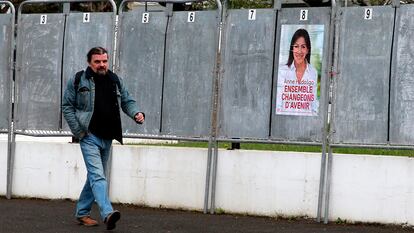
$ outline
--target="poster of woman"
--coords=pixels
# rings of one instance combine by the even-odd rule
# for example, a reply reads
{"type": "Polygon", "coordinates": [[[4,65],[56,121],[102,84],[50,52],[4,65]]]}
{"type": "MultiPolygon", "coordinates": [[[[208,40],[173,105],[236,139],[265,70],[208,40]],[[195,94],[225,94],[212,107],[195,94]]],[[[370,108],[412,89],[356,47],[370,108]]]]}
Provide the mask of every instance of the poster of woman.
{"type": "Polygon", "coordinates": [[[318,116],[320,93],[320,83],[323,49],[324,25],[282,25],[281,34],[279,60],[279,66],[277,82],[276,107],[276,114],[283,115],[314,116],[318,116]]]}

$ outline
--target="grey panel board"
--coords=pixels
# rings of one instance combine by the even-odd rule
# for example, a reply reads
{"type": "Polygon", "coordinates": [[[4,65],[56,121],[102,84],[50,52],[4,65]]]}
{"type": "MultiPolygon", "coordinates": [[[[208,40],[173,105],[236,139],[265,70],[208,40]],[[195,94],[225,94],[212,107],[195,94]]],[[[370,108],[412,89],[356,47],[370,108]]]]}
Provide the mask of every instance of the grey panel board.
{"type": "MultiPolygon", "coordinates": [[[[327,109],[326,105],[327,101],[324,94],[328,91],[325,87],[328,80],[327,72],[329,69],[328,52],[329,46],[329,33],[331,8],[282,8],[279,14],[277,37],[275,53],[275,72],[272,105],[272,115],[271,138],[278,140],[293,141],[316,142],[322,142],[322,134],[324,124],[323,117],[327,109]],[[324,25],[322,26],[314,26],[318,28],[323,28],[323,38],[320,31],[316,31],[310,37],[318,38],[323,40],[322,50],[321,67],[318,71],[320,76],[319,104],[316,116],[284,115],[279,115],[275,114],[276,105],[277,83],[279,66],[286,64],[287,61],[279,61],[279,51],[287,48],[279,48],[281,41],[281,28],[285,25],[324,25]],[[308,19],[304,21],[300,20],[300,13],[303,9],[308,10],[308,19]]],[[[316,45],[312,49],[312,54],[311,61],[316,58],[316,45]]],[[[290,43],[290,38],[282,38],[290,43]]]]}
{"type": "Polygon", "coordinates": [[[196,12],[194,23],[187,23],[188,12],[175,12],[171,20],[167,35],[166,60],[165,69],[162,122],[162,133],[172,135],[194,137],[204,137],[209,134],[209,130],[211,114],[211,108],[212,88],[216,56],[217,26],[216,11],[204,11],[200,12],[196,12]]]}
{"type": "Polygon", "coordinates": [[[124,13],[121,20],[119,44],[119,50],[120,54],[119,58],[120,68],[119,72],[128,88],[130,93],[137,102],[139,109],[145,113],[146,117],[145,123],[139,126],[126,115],[123,116],[123,129],[125,133],[144,134],[159,135],[160,131],[161,111],[162,89],[165,37],[166,32],[167,18],[165,12],[150,12],[149,23],[142,23],[142,15],[143,11],[137,10],[137,11],[124,13]]]}
{"type": "Polygon", "coordinates": [[[63,44],[64,14],[47,14],[47,24],[40,24],[40,14],[31,14],[29,15],[22,15],[19,21],[17,57],[17,69],[16,76],[17,98],[16,129],[49,130],[59,130],[60,114],[61,78],[62,45],[63,44]]]}
{"type": "Polygon", "coordinates": [[[224,74],[221,82],[220,127],[219,134],[221,138],[268,138],[269,134],[272,88],[272,81],[275,27],[276,21],[276,12],[272,9],[258,9],[256,12],[256,20],[248,20],[249,10],[231,10],[227,11],[228,15],[226,22],[224,50],[224,74]]]}
{"type": "MultiPolygon", "coordinates": [[[[110,64],[112,64],[112,57],[111,50],[113,35],[112,19],[113,21],[112,13],[89,13],[89,22],[83,22],[83,13],[70,13],[66,19],[63,64],[62,70],[63,74],[63,91],[64,91],[68,80],[78,71],[86,69],[88,65],[86,56],[90,48],[100,46],[106,48],[110,54],[110,64]]],[[[63,127],[64,130],[69,130],[69,128],[62,115],[63,127]]]]}
{"type": "Polygon", "coordinates": [[[395,67],[393,68],[391,99],[390,130],[390,144],[397,144],[410,145],[414,144],[414,60],[414,45],[413,41],[414,35],[414,5],[403,5],[397,9],[398,18],[396,32],[397,39],[394,43],[396,55],[395,67]]]}
{"type": "Polygon", "coordinates": [[[392,37],[394,14],[394,9],[390,6],[382,6],[380,7],[372,7],[372,20],[364,20],[365,8],[360,7],[348,8],[342,8],[342,10],[339,56],[339,76],[335,79],[336,83],[334,110],[335,119],[333,119],[335,132],[333,136],[333,143],[381,144],[387,143],[388,131],[388,117],[389,83],[392,37]]]}
{"type": "Polygon", "coordinates": [[[12,41],[11,32],[11,24],[12,14],[0,14],[0,130],[6,129],[8,128],[9,108],[10,83],[11,77],[10,75],[11,71],[10,67],[11,45],[11,39],[12,41]]]}

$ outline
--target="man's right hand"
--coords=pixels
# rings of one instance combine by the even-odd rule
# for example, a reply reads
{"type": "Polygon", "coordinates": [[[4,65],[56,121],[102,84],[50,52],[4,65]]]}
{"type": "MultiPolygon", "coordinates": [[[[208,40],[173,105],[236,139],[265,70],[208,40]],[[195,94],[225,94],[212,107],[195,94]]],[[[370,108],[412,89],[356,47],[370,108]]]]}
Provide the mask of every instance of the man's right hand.
{"type": "Polygon", "coordinates": [[[142,124],[144,122],[145,118],[143,113],[141,112],[140,112],[136,114],[134,118],[135,120],[138,124],[142,124]]]}

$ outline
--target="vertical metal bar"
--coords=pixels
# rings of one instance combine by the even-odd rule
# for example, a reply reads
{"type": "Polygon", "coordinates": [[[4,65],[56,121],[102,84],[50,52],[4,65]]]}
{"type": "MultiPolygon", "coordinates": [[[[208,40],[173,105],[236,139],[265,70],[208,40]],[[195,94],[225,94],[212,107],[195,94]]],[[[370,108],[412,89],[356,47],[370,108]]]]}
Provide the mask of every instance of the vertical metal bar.
{"type": "Polygon", "coordinates": [[[218,142],[216,141],[213,143],[215,144],[214,147],[213,162],[212,171],[212,179],[211,198],[210,213],[213,214],[215,213],[215,202],[216,184],[217,171],[218,153],[218,142]]]}
{"type": "Polygon", "coordinates": [[[105,176],[107,181],[107,185],[108,197],[110,197],[111,180],[111,173],[113,157],[113,145],[111,145],[109,156],[106,166],[105,176]]]}
{"type": "Polygon", "coordinates": [[[273,111],[274,107],[273,103],[273,99],[275,99],[275,75],[277,72],[274,68],[278,65],[275,56],[276,58],[276,53],[279,49],[275,48],[278,46],[277,43],[277,36],[280,31],[278,28],[278,24],[280,23],[280,18],[279,20],[280,15],[281,5],[281,0],[280,1],[276,0],[274,0],[274,4],[273,6],[275,18],[274,17],[275,27],[273,42],[273,55],[272,72],[271,89],[270,102],[269,121],[268,138],[271,138],[272,132],[272,121],[274,112],[273,111]]]}
{"type": "Polygon", "coordinates": [[[116,66],[112,69],[116,72],[119,72],[120,70],[120,61],[119,63],[120,57],[120,52],[121,54],[120,47],[120,40],[121,36],[120,29],[122,27],[123,11],[125,4],[127,4],[128,1],[122,1],[120,5],[118,10],[117,21],[117,30],[118,28],[116,35],[116,42],[115,47],[116,45],[115,58],[116,56],[114,64],[116,66]]]}
{"type": "Polygon", "coordinates": [[[172,17],[173,15],[173,3],[166,3],[166,10],[165,12],[168,17],[172,17]]]}
{"type": "Polygon", "coordinates": [[[210,189],[210,185],[211,169],[212,151],[212,138],[211,136],[208,144],[208,148],[207,165],[205,187],[204,204],[204,208],[203,213],[206,214],[208,213],[208,209],[210,189]]]}
{"type": "Polygon", "coordinates": [[[64,3],[63,6],[63,13],[67,14],[70,13],[70,3],[64,3]]]}
{"type": "Polygon", "coordinates": [[[15,9],[12,3],[4,1],[0,1],[0,3],[5,3],[9,5],[11,10],[12,17],[11,18],[11,29],[10,36],[11,34],[9,69],[10,69],[9,86],[9,105],[8,128],[8,138],[7,161],[7,177],[6,198],[11,200],[12,192],[12,182],[14,162],[14,146],[15,138],[14,134],[13,117],[13,111],[14,93],[14,83],[13,79],[14,63],[14,41],[15,19],[15,9]]]}
{"type": "Polygon", "coordinates": [[[166,13],[165,15],[167,18],[165,29],[164,40],[163,62],[162,73],[161,93],[161,101],[160,112],[159,131],[160,135],[163,129],[163,125],[164,107],[164,93],[165,87],[166,67],[166,63],[168,50],[167,45],[168,33],[170,22],[172,15],[166,13]]]}
{"type": "Polygon", "coordinates": [[[333,66],[333,70],[332,72],[335,77],[333,80],[332,94],[332,98],[330,119],[330,123],[327,148],[328,148],[328,154],[326,170],[325,185],[325,198],[324,205],[325,203],[324,219],[324,223],[327,224],[329,219],[329,202],[331,181],[332,165],[332,149],[330,145],[331,143],[331,137],[334,132],[335,134],[335,117],[336,97],[335,92],[337,83],[337,79],[341,77],[337,75],[340,73],[338,66],[339,60],[339,32],[340,28],[339,24],[341,17],[340,7],[336,7],[335,12],[335,28],[334,45],[333,66]]]}
{"type": "MultiPolygon", "coordinates": [[[[221,42],[222,44],[221,35],[222,35],[221,30],[223,9],[221,4],[219,0],[216,0],[217,6],[217,31],[218,29],[216,52],[216,61],[214,74],[211,101],[210,132],[208,147],[207,163],[206,180],[204,196],[204,213],[207,214],[208,212],[209,201],[211,205],[214,201],[214,195],[212,191],[210,197],[210,182],[211,186],[215,186],[215,180],[211,176],[215,177],[214,161],[212,165],[212,151],[216,152],[217,148],[217,138],[216,140],[217,132],[217,118],[218,98],[219,80],[221,69],[220,71],[221,49],[221,42]],[[213,166],[213,174],[210,173],[213,166]]],[[[214,213],[210,205],[210,212],[214,213]]]]}
{"type": "Polygon", "coordinates": [[[322,151],[321,164],[320,172],[319,189],[318,199],[317,218],[317,222],[320,222],[321,220],[322,211],[323,201],[323,197],[325,184],[325,180],[326,162],[326,139],[324,139],[322,151]]]}
{"type": "Polygon", "coordinates": [[[400,0],[392,0],[392,6],[396,8],[399,8],[401,3],[400,4],[400,0]]]}
{"type": "Polygon", "coordinates": [[[327,170],[326,185],[325,204],[325,209],[324,224],[327,224],[329,220],[329,208],[330,190],[331,183],[332,167],[332,149],[330,146],[328,149],[328,163],[327,170]]]}
{"type": "MultiPolygon", "coordinates": [[[[64,102],[63,101],[64,84],[63,82],[64,78],[64,74],[63,67],[64,67],[65,47],[66,38],[67,34],[66,31],[68,27],[68,16],[70,12],[70,3],[64,3],[63,5],[64,23],[63,34],[62,38],[63,38],[62,48],[61,61],[61,65],[60,63],[62,70],[60,76],[60,103],[64,102]]],[[[63,116],[62,107],[58,110],[60,111],[59,116],[60,116],[58,129],[61,131],[63,130],[63,116]]]]}
{"type": "Polygon", "coordinates": [[[218,111],[219,111],[220,93],[220,84],[221,76],[222,46],[223,39],[222,37],[224,33],[222,33],[223,17],[223,8],[219,0],[216,0],[217,6],[217,26],[216,49],[216,56],[215,69],[213,81],[212,101],[211,116],[211,128],[210,137],[212,137],[212,141],[214,152],[212,161],[211,194],[210,213],[214,215],[215,207],[215,197],[216,181],[217,167],[218,145],[217,141],[218,127],[219,116],[218,111]]]}
{"type": "Polygon", "coordinates": [[[399,11],[400,5],[395,4],[394,5],[395,1],[393,1],[394,13],[394,17],[393,34],[391,52],[390,72],[389,79],[389,94],[388,117],[388,121],[387,140],[388,144],[392,144],[393,143],[391,139],[391,117],[393,114],[394,107],[395,101],[394,97],[395,95],[395,88],[397,69],[397,64],[398,34],[398,30],[400,26],[400,15],[399,11]]]}
{"type": "Polygon", "coordinates": [[[321,164],[320,173],[319,188],[318,201],[317,218],[317,222],[320,222],[321,220],[323,201],[323,197],[325,184],[326,166],[326,154],[328,139],[327,140],[328,135],[329,125],[329,105],[330,101],[329,97],[330,89],[330,84],[332,75],[333,67],[333,53],[335,29],[335,24],[336,4],[335,0],[332,0],[331,11],[329,37],[328,62],[328,69],[326,69],[328,80],[325,81],[325,90],[324,94],[325,104],[325,109],[323,118],[324,124],[322,135],[322,149],[321,164]]]}
{"type": "Polygon", "coordinates": [[[273,5],[273,9],[277,10],[277,11],[281,10],[282,6],[282,0],[274,0],[273,3],[274,1],[273,5]]]}
{"type": "Polygon", "coordinates": [[[109,51],[111,51],[112,57],[114,61],[112,63],[112,70],[114,70],[116,61],[115,51],[116,45],[115,46],[116,41],[117,29],[117,7],[114,1],[112,0],[108,0],[112,7],[112,32],[111,47],[109,51]]]}

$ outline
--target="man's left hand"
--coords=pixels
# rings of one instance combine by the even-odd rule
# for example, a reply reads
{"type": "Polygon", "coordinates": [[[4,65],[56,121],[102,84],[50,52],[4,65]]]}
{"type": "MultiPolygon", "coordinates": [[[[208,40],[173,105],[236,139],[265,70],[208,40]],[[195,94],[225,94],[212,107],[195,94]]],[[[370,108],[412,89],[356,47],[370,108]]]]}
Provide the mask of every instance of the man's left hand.
{"type": "Polygon", "coordinates": [[[144,122],[145,118],[143,114],[143,113],[140,112],[136,114],[135,117],[135,121],[140,124],[142,124],[144,122]]]}

